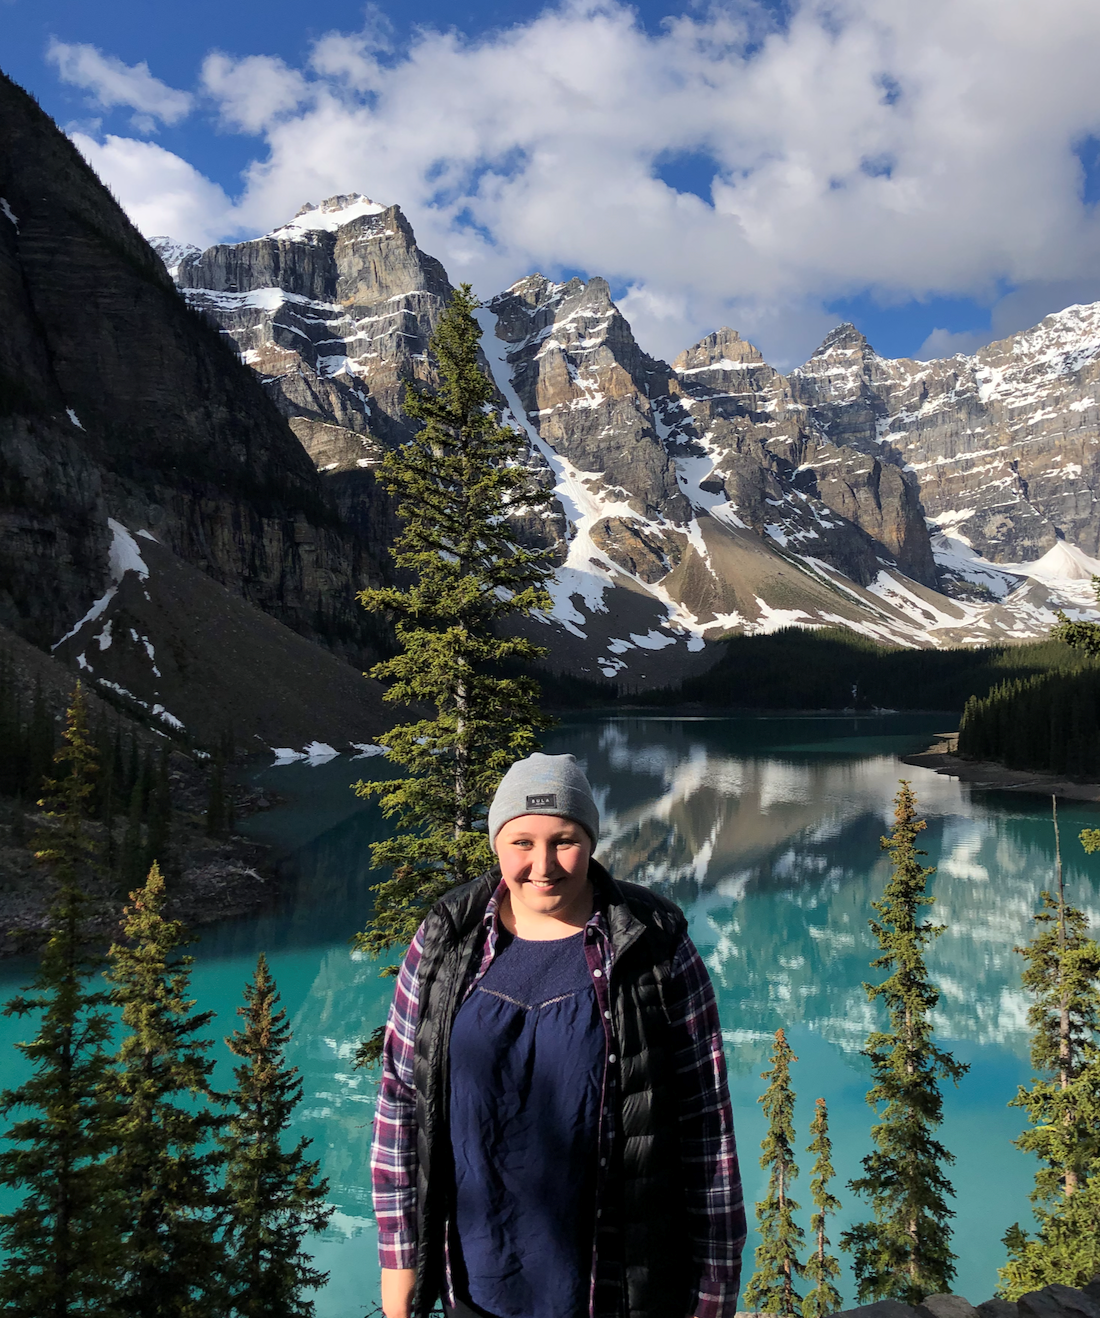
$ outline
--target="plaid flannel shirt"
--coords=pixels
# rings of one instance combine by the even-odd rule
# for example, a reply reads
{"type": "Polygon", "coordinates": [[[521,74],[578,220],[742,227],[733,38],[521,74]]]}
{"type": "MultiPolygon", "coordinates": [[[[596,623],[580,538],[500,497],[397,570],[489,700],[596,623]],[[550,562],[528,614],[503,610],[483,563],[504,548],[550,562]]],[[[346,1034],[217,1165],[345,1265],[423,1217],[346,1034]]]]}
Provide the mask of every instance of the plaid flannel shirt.
{"type": "MultiPolygon", "coordinates": [[[[706,968],[691,940],[685,935],[675,954],[665,998],[675,1043],[685,1207],[696,1275],[693,1318],[734,1318],[739,1290],[741,1255],[747,1231],[721,1033],[713,990],[706,968]]],[[[419,997],[419,965],[423,950],[423,929],[417,934],[401,966],[385,1030],[380,1091],[376,1111],[371,1158],[372,1186],[382,1268],[415,1267],[417,1171],[414,1053],[419,997]]],[[[585,929],[585,950],[608,1037],[605,1095],[614,1081],[615,1054],[611,1052],[609,982],[613,958],[608,926],[600,910],[595,909],[585,929]]],[[[486,935],[481,963],[464,991],[467,997],[494,960],[500,927],[498,910],[507,887],[500,882],[483,916],[486,935]]],[[[599,1140],[602,1166],[610,1165],[609,1151],[615,1140],[613,1103],[605,1102],[599,1140]]]]}

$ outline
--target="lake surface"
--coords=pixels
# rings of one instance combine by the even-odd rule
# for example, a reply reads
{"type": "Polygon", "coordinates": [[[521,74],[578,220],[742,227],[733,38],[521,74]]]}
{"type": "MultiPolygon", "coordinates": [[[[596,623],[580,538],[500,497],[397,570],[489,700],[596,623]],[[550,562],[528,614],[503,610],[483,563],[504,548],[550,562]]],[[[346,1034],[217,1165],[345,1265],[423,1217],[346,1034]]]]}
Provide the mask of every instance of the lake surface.
{"type": "MultiPolygon", "coordinates": [[[[1034,1162],[1011,1147],[1022,1115],[1005,1104],[1030,1075],[1018,945],[1031,936],[1030,917],[1054,869],[1049,804],[1042,798],[986,791],[897,762],[949,725],[942,715],[815,718],[586,718],[567,721],[545,739],[547,752],[573,751],[587,768],[604,820],[599,856],[615,876],[649,883],[682,904],[715,983],[725,1035],[746,1196],[749,1206],[765,1189],[758,1160],[763,1124],[758,1104],[773,1031],[784,1026],[794,1046],[798,1146],[805,1148],[815,1098],[829,1101],[841,1212],[831,1237],[866,1214],[845,1186],[869,1149],[868,1066],[859,1053],[868,1031],[882,1023],[861,988],[876,949],[866,923],[888,872],[878,839],[889,830],[898,778],[911,779],[924,815],[936,919],[949,927],[927,958],[943,996],[937,1016],[939,1039],[972,1068],[957,1090],[948,1088],[942,1139],[955,1154],[957,1291],[977,1303],[992,1295],[1003,1254],[1000,1238],[1014,1220],[1027,1224],[1034,1162]]],[[[369,1146],[375,1082],[352,1065],[356,1044],[383,1018],[393,986],[347,945],[369,908],[368,847],[384,830],[378,813],[347,790],[358,777],[386,777],[385,760],[340,758],[315,767],[299,764],[254,770],[250,778],[278,794],[283,804],[247,822],[248,833],[283,849],[288,879],[285,897],[272,912],[205,930],[196,951],[195,997],[217,1013],[218,1035],[227,1034],[258,951],[266,951],[295,1031],[292,1058],[306,1082],[295,1133],[308,1135],[328,1177],[336,1215],[314,1252],[332,1279],[316,1299],[319,1318],[360,1318],[376,1305],[378,1270],[369,1195],[369,1146]]],[[[1062,803],[1060,813],[1068,889],[1100,928],[1100,861],[1087,859],[1075,838],[1082,827],[1100,825],[1100,810],[1080,803],[1062,803]]],[[[18,1083],[20,1064],[9,1043],[28,1034],[26,1024],[0,1017],[0,1048],[6,1084],[18,1083]]],[[[6,1000],[26,977],[27,966],[0,962],[0,995],[6,1000]]],[[[808,1227],[810,1155],[803,1155],[796,1192],[808,1227]]],[[[751,1273],[754,1238],[750,1236],[744,1279],[751,1273]]],[[[855,1301],[845,1264],[844,1298],[855,1301]]],[[[218,1081],[230,1083],[228,1054],[218,1081]]]]}

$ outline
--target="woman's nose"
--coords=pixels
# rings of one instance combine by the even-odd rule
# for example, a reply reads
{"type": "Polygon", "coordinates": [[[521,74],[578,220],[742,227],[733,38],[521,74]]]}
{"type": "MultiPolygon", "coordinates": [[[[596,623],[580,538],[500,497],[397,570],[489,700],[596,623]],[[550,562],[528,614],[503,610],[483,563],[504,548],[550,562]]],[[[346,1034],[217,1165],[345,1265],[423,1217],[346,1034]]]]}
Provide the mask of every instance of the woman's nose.
{"type": "Polygon", "coordinates": [[[547,844],[537,844],[534,850],[533,864],[532,868],[538,876],[552,876],[556,871],[557,867],[556,848],[547,844]]]}

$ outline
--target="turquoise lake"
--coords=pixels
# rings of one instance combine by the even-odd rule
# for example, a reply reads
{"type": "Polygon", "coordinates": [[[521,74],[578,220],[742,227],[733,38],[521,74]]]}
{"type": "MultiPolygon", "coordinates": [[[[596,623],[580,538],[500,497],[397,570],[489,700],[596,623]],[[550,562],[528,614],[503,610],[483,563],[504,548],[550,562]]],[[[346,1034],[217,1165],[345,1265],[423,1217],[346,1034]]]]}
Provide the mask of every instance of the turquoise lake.
{"type": "MultiPolygon", "coordinates": [[[[889,830],[898,778],[911,780],[929,826],[923,836],[935,874],[933,918],[948,927],[927,958],[943,997],[936,1016],[940,1041],[971,1067],[958,1089],[947,1088],[942,1140],[954,1154],[956,1291],[979,1303],[992,1294],[1003,1257],[1000,1237],[1014,1220],[1028,1225],[1033,1161],[1011,1147],[1022,1115],[1005,1104],[1028,1079],[1026,1009],[1015,946],[1027,939],[1040,888],[1052,882],[1054,848],[1048,800],[980,789],[898,762],[952,723],[943,715],[804,718],[579,718],[565,721],[544,740],[547,752],[573,751],[586,767],[604,818],[599,856],[614,875],[650,884],[682,904],[716,986],[725,1037],[747,1202],[764,1191],[758,1160],[763,1124],[758,1104],[772,1033],[784,1026],[794,1046],[798,1144],[805,1148],[815,1098],[829,1101],[841,1212],[831,1226],[833,1240],[865,1211],[845,1187],[869,1149],[868,1067],[859,1053],[868,1031],[883,1023],[861,989],[876,949],[866,923],[888,872],[878,839],[889,830]]],[[[281,849],[285,894],[273,911],[205,929],[196,950],[195,997],[216,1012],[219,1037],[233,1029],[242,987],[261,949],[267,953],[295,1032],[292,1056],[306,1083],[295,1132],[309,1136],[330,1183],[336,1215],[313,1249],[331,1281],[317,1296],[318,1318],[360,1318],[376,1307],[378,1272],[369,1190],[369,1147],[375,1082],[352,1066],[357,1042],[383,1019],[393,985],[347,945],[369,907],[369,846],[385,825],[347,789],[358,777],[386,777],[385,760],[339,758],[313,768],[303,763],[250,770],[250,779],[279,795],[279,806],[246,822],[248,833],[281,849]]],[[[1100,808],[1063,802],[1059,810],[1068,891],[1100,928],[1100,859],[1086,858],[1075,838],[1082,827],[1100,825],[1100,808]]],[[[18,1083],[22,1064],[9,1045],[27,1034],[27,1024],[0,1017],[4,1084],[18,1083]]],[[[0,963],[0,997],[7,999],[27,977],[27,963],[0,963]]],[[[808,1226],[810,1156],[803,1154],[796,1193],[808,1226]]],[[[751,1273],[754,1238],[750,1235],[744,1278],[751,1273]]],[[[845,1267],[844,1300],[855,1301],[845,1267]]]]}

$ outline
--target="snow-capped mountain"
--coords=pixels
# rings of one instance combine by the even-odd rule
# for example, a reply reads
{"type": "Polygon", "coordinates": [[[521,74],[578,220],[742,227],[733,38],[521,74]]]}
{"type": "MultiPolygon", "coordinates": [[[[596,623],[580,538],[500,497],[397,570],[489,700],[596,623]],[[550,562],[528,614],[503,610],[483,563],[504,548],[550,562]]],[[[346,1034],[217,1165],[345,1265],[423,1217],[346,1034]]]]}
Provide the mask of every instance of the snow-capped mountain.
{"type": "MultiPolygon", "coordinates": [[[[556,665],[655,682],[700,662],[705,641],[731,631],[767,631],[783,625],[842,625],[883,640],[912,645],[977,644],[1039,636],[1053,624],[1053,609],[1090,612],[1089,574],[1100,547],[1100,516],[1094,494],[1100,424],[1100,306],[1069,308],[1029,331],[965,357],[927,363],[881,359],[852,325],[839,326],[805,365],[784,377],[732,329],[720,329],[666,364],[642,352],[602,278],[557,284],[536,273],[495,297],[482,312],[483,347],[504,407],[529,440],[530,463],[557,492],[559,514],[539,530],[560,548],[553,615],[556,665]]],[[[426,343],[452,288],[440,263],[422,253],[401,210],[352,194],[305,207],[289,223],[254,241],[195,252],[154,240],[185,296],[230,334],[336,493],[342,512],[363,531],[381,528],[390,514],[369,473],[382,451],[407,433],[400,407],[404,379],[431,379],[426,343]]]]}

